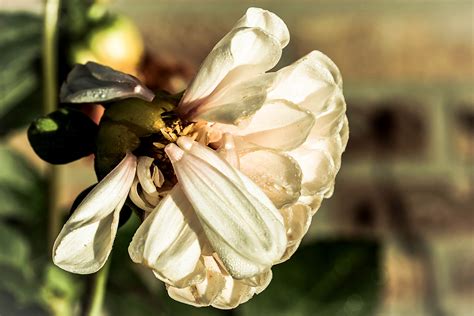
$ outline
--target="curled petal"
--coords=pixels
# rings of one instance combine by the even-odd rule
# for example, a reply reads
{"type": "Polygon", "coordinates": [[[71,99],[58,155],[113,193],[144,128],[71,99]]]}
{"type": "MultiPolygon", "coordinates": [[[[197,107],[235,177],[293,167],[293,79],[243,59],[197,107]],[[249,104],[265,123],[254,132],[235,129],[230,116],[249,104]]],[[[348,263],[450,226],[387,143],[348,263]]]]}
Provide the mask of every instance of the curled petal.
{"type": "Polygon", "coordinates": [[[278,39],[282,48],[284,48],[288,44],[290,39],[290,35],[287,27],[283,20],[282,20],[275,14],[269,11],[258,8],[249,8],[246,13],[236,24],[233,28],[246,27],[258,27],[264,29],[268,33],[278,39]]]}
{"type": "Polygon", "coordinates": [[[203,259],[206,269],[206,278],[201,282],[185,288],[178,288],[171,286],[167,286],[168,294],[175,300],[198,307],[211,306],[222,309],[229,309],[234,308],[238,305],[247,301],[255,294],[259,293],[265,289],[271,281],[272,275],[271,270],[258,275],[250,279],[235,280],[223,270],[217,260],[211,256],[204,256],[203,259]]]}
{"type": "Polygon", "coordinates": [[[268,285],[272,278],[272,272],[273,271],[269,270],[267,271],[262,273],[251,278],[244,279],[240,280],[242,283],[256,288],[257,290],[256,294],[258,294],[265,289],[268,285]]]}
{"type": "Polygon", "coordinates": [[[218,264],[212,256],[204,256],[203,259],[206,270],[206,276],[203,281],[194,285],[184,288],[178,288],[171,286],[167,286],[168,293],[170,297],[178,301],[198,307],[207,306],[213,303],[216,298],[222,291],[226,282],[225,278],[218,264]]]}
{"type": "Polygon", "coordinates": [[[149,212],[154,211],[153,210],[156,206],[155,204],[151,204],[143,195],[143,191],[141,191],[141,186],[139,189],[139,181],[137,177],[136,177],[132,185],[129,193],[129,197],[134,204],[141,209],[149,213],[149,212]]]}
{"type": "Polygon", "coordinates": [[[311,147],[302,146],[299,148],[288,153],[292,157],[297,161],[303,173],[302,190],[302,195],[311,195],[324,193],[332,187],[339,167],[337,163],[333,158],[333,155],[339,157],[340,157],[340,151],[335,149],[331,151],[333,139],[320,139],[317,143],[313,142],[311,147]]]}
{"type": "Polygon", "coordinates": [[[194,112],[209,98],[216,88],[220,85],[221,87],[230,86],[245,79],[251,78],[263,73],[275,66],[281,55],[281,46],[277,39],[260,28],[252,27],[241,27],[233,30],[224,37],[213,49],[204,61],[198,73],[186,91],[177,109],[181,116],[188,119],[194,116],[194,112]]]}
{"type": "Polygon", "coordinates": [[[193,208],[184,194],[180,186],[176,185],[139,227],[135,234],[129,247],[129,255],[134,262],[143,264],[153,269],[157,277],[167,283],[177,287],[184,287],[203,279],[205,271],[203,267],[196,271],[201,254],[202,242],[199,235],[203,232],[201,226],[194,213],[193,208]]]}
{"type": "Polygon", "coordinates": [[[142,99],[146,101],[152,101],[154,97],[154,93],[141,83],[139,79],[106,66],[91,62],[84,64],[77,64],[68,75],[65,83],[61,86],[60,97],[61,102],[68,103],[96,103],[105,102],[133,97],[142,99]]]}
{"type": "Polygon", "coordinates": [[[261,148],[247,152],[240,153],[240,170],[259,186],[270,199],[278,209],[288,204],[294,203],[299,197],[301,189],[302,175],[300,168],[296,161],[289,156],[275,151],[261,148]]]}
{"type": "Polygon", "coordinates": [[[155,206],[159,203],[160,198],[159,194],[157,190],[157,182],[161,188],[162,183],[163,184],[164,180],[163,176],[161,172],[158,167],[153,164],[154,159],[150,157],[142,156],[138,158],[137,172],[137,176],[143,191],[144,200],[151,205],[155,206]],[[150,168],[154,168],[152,173],[150,168]]]}
{"type": "Polygon", "coordinates": [[[273,88],[268,97],[271,99],[285,99],[302,106],[313,113],[318,113],[323,109],[326,99],[336,91],[342,89],[342,81],[340,73],[336,65],[325,55],[318,51],[313,51],[287,67],[280,69],[277,73],[277,79],[273,88]]]}
{"type": "Polygon", "coordinates": [[[196,108],[192,115],[188,119],[195,120],[203,120],[211,122],[217,122],[227,124],[236,124],[252,115],[261,108],[266,99],[268,90],[272,84],[276,75],[273,73],[266,73],[255,77],[243,82],[238,83],[234,85],[230,85],[224,82],[216,90],[203,104],[196,108]]]}
{"type": "Polygon", "coordinates": [[[280,211],[284,219],[288,242],[288,246],[298,243],[299,244],[301,240],[307,232],[310,225],[313,213],[312,212],[311,207],[303,204],[296,204],[291,206],[283,208],[280,211]]]}
{"type": "Polygon", "coordinates": [[[288,246],[285,251],[278,263],[281,263],[286,261],[291,258],[291,257],[296,251],[298,249],[301,242],[301,241],[298,242],[288,246]]]}
{"type": "Polygon", "coordinates": [[[311,216],[313,216],[317,212],[321,205],[324,195],[320,194],[315,194],[311,195],[301,195],[297,203],[301,204],[306,205],[311,208],[311,216]]]}
{"type": "Polygon", "coordinates": [[[275,100],[265,103],[261,108],[252,118],[249,124],[238,133],[246,141],[256,144],[260,146],[282,150],[290,150],[298,147],[305,141],[314,125],[314,117],[309,111],[305,110],[294,104],[285,100],[275,100]]]}
{"type": "Polygon", "coordinates": [[[159,168],[155,166],[154,169],[154,173],[153,171],[152,178],[154,183],[156,187],[160,188],[163,186],[165,179],[163,174],[159,168]]]}
{"type": "Polygon", "coordinates": [[[212,304],[213,307],[221,309],[232,309],[243,303],[247,302],[251,298],[252,298],[256,291],[256,289],[243,283],[239,280],[235,280],[230,276],[226,276],[225,286],[220,295],[216,298],[212,304]]]}
{"type": "MultiPolygon", "coordinates": [[[[306,205],[301,203],[298,203],[291,206],[280,209],[284,219],[287,232],[288,243],[285,252],[281,258],[278,263],[284,262],[290,258],[296,251],[300,244],[304,236],[307,232],[311,223],[312,217],[319,205],[312,205],[315,207],[315,211],[310,205],[306,205]]],[[[320,202],[323,199],[321,198],[317,200],[320,202]]]]}
{"type": "Polygon", "coordinates": [[[324,137],[331,137],[339,134],[343,126],[346,108],[346,104],[344,99],[343,94],[338,92],[329,97],[326,102],[326,110],[319,113],[315,115],[315,123],[307,139],[316,139],[324,137]]]}
{"type": "Polygon", "coordinates": [[[56,265],[67,271],[80,274],[94,273],[104,265],[110,253],[118,226],[119,213],[126,199],[134,178],[136,169],[136,157],[128,153],[125,158],[105,177],[94,188],[79,205],[63,227],[53,246],[53,260],[56,265]]]}
{"type": "Polygon", "coordinates": [[[182,148],[170,143],[165,149],[172,163],[179,182],[196,212],[208,240],[230,274],[237,279],[248,278],[268,270],[276,260],[280,259],[286,244],[286,239],[282,217],[273,204],[257,185],[229,164],[214,151],[198,143],[187,137],[180,137],[177,144],[182,148]]]}
{"type": "Polygon", "coordinates": [[[342,147],[342,151],[345,151],[345,149],[347,145],[349,136],[349,125],[347,116],[344,116],[343,121],[343,126],[341,129],[340,134],[342,147]]]}
{"type": "MultiPolygon", "coordinates": [[[[138,158],[137,172],[137,176],[144,191],[148,193],[148,194],[152,194],[157,193],[157,190],[154,182],[152,176],[150,168],[152,166],[154,159],[150,157],[142,156],[138,158]]],[[[154,168],[158,168],[157,167],[153,165],[154,168]]]]}

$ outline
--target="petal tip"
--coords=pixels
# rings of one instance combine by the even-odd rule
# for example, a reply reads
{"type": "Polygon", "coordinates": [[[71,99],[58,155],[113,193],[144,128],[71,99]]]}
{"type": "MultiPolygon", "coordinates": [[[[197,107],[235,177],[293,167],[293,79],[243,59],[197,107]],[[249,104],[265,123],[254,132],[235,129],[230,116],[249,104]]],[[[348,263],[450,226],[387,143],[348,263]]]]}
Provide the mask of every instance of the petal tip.
{"type": "Polygon", "coordinates": [[[179,147],[173,143],[169,143],[165,148],[165,152],[168,156],[169,157],[171,162],[173,163],[177,162],[181,160],[184,154],[184,151],[179,147]]]}

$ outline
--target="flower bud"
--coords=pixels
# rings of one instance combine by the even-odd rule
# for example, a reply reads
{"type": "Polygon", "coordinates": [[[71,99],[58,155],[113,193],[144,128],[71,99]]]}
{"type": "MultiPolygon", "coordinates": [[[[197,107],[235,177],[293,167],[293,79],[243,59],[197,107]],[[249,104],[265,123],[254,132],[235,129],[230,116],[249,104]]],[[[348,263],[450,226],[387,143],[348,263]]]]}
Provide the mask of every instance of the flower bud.
{"type": "Polygon", "coordinates": [[[32,122],[28,130],[28,138],[31,145],[37,155],[42,159],[52,164],[65,164],[89,155],[93,153],[95,148],[95,140],[98,128],[96,124],[87,116],[80,111],[67,108],[61,108],[45,116],[39,118],[32,122]]]}

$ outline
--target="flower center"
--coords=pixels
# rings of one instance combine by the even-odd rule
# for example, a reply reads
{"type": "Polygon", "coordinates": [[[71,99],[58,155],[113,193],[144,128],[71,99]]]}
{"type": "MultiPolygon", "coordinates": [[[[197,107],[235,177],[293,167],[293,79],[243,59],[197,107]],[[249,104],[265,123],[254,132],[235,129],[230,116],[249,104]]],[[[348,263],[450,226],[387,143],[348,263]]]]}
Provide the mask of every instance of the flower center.
{"type": "Polygon", "coordinates": [[[161,171],[166,179],[169,180],[174,181],[175,175],[170,161],[164,151],[164,149],[168,144],[176,142],[179,136],[188,136],[196,138],[197,134],[195,127],[196,124],[191,122],[186,122],[182,120],[173,112],[167,112],[160,115],[164,123],[164,127],[161,128],[159,133],[155,133],[149,136],[144,137],[140,139],[141,143],[140,147],[136,150],[136,154],[150,157],[155,159],[155,164],[161,171]]]}

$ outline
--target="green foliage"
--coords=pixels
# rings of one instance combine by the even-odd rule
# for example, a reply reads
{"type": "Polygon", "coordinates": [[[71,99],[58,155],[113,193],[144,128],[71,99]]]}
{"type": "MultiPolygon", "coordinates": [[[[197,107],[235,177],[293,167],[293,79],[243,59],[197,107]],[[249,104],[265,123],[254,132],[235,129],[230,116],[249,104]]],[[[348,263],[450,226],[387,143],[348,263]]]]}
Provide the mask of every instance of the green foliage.
{"type": "Polygon", "coordinates": [[[289,261],[273,268],[273,279],[268,288],[259,295],[237,309],[240,315],[304,316],[308,315],[327,316],[339,315],[337,316],[365,316],[373,315],[378,302],[378,291],[381,276],[379,256],[380,247],[377,243],[369,241],[322,241],[302,246],[289,261]]]}
{"type": "Polygon", "coordinates": [[[45,232],[44,225],[45,197],[44,182],[40,176],[19,153],[0,145],[0,270],[0,315],[28,315],[34,314],[40,315],[44,314],[38,292],[41,281],[41,259],[33,260],[36,251],[43,252],[43,247],[36,247],[38,239],[44,241],[45,232]],[[10,302],[4,305],[3,301],[10,302]]]}
{"type": "Polygon", "coordinates": [[[27,161],[19,154],[3,145],[0,145],[0,218],[5,217],[10,219],[21,220],[32,222],[36,222],[41,213],[45,211],[45,196],[44,183],[37,171],[29,165],[27,161]]]}
{"type": "Polygon", "coordinates": [[[51,260],[47,249],[46,232],[46,192],[44,181],[36,170],[18,152],[0,145],[0,283],[0,315],[72,315],[72,308],[78,304],[81,284],[76,277],[51,265],[51,260]]]}
{"type": "MultiPolygon", "coordinates": [[[[26,239],[17,231],[9,227],[4,224],[0,223],[0,249],[3,249],[0,253],[0,264],[8,266],[13,267],[24,268],[21,266],[25,265],[30,254],[29,246],[26,239]]],[[[25,274],[30,274],[32,271],[24,270],[25,274]]],[[[31,267],[27,264],[25,268],[31,267]]]]}
{"type": "Polygon", "coordinates": [[[0,61],[1,72],[0,81],[0,136],[8,133],[11,129],[18,128],[36,116],[41,108],[41,98],[37,99],[39,95],[39,59],[41,52],[40,42],[41,38],[41,18],[34,15],[22,13],[0,13],[0,52],[1,56],[0,61]],[[21,113],[21,115],[12,115],[12,113],[21,113]],[[20,112],[16,109],[21,108],[20,112]]]}
{"type": "Polygon", "coordinates": [[[82,292],[82,284],[77,282],[79,277],[60,269],[50,263],[46,268],[44,284],[41,289],[40,294],[42,301],[54,315],[69,316],[75,315],[74,311],[79,303],[82,292]]]}

